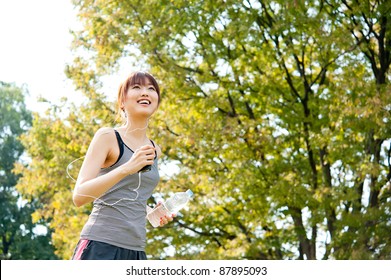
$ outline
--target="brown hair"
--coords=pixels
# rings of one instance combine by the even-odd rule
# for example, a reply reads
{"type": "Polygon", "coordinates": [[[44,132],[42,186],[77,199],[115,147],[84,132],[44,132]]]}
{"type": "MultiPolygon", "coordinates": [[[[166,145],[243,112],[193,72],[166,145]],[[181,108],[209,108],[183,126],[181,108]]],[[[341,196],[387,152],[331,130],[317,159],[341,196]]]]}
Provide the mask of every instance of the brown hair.
{"type": "Polygon", "coordinates": [[[160,105],[160,89],[158,84],[154,77],[150,74],[146,72],[142,71],[137,71],[132,73],[131,73],[125,81],[119,86],[117,101],[118,111],[119,115],[121,111],[124,111],[122,104],[125,99],[126,94],[131,86],[137,84],[145,86],[147,82],[150,82],[154,87],[155,88],[158,95],[158,102],[160,105]]]}

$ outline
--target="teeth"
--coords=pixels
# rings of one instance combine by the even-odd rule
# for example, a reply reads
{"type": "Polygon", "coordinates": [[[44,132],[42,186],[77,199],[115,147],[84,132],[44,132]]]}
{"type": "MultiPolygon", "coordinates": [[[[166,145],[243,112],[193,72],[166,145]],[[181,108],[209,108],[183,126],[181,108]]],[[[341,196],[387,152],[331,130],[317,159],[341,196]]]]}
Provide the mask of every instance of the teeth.
{"type": "Polygon", "coordinates": [[[137,102],[140,104],[148,104],[149,106],[150,102],[147,100],[141,100],[137,102]]]}

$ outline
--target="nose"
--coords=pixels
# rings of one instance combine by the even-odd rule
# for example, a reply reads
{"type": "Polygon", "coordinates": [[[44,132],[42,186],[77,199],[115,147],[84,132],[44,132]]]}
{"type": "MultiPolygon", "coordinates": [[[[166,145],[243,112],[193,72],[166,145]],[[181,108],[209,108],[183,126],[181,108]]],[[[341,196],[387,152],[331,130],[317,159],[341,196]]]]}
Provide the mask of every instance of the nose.
{"type": "Polygon", "coordinates": [[[141,96],[149,96],[147,87],[143,87],[142,90],[141,96]]]}

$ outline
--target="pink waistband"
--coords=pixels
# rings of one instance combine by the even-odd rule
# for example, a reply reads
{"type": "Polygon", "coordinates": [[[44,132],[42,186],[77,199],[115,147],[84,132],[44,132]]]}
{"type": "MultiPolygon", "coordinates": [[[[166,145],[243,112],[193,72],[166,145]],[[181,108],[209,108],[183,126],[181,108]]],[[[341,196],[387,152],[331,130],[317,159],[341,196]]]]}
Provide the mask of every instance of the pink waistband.
{"type": "Polygon", "coordinates": [[[74,255],[73,260],[80,260],[82,254],[87,245],[88,245],[89,241],[90,240],[85,239],[82,239],[78,242],[80,243],[77,245],[76,251],[74,255]]]}

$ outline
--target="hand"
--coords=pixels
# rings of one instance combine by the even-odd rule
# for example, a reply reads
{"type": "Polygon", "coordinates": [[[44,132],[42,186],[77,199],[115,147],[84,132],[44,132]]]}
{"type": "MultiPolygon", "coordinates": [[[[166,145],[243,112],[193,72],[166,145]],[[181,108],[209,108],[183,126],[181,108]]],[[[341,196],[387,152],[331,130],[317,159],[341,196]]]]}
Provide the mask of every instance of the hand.
{"type": "Polygon", "coordinates": [[[173,221],[173,219],[175,216],[175,214],[170,215],[172,216],[165,216],[160,218],[160,227],[163,227],[165,225],[169,222],[173,221]]]}
{"type": "Polygon", "coordinates": [[[125,171],[132,174],[137,172],[147,165],[151,165],[154,163],[155,153],[155,149],[153,146],[149,145],[145,145],[136,150],[133,155],[130,159],[126,164],[124,164],[125,171]]]}
{"type": "MultiPolygon", "coordinates": [[[[172,216],[165,216],[160,218],[160,225],[158,226],[162,227],[168,223],[169,222],[171,222],[176,215],[174,214],[170,215],[172,216]]],[[[163,202],[158,202],[156,206],[155,207],[155,208],[159,207],[162,203],[163,202]]]]}

